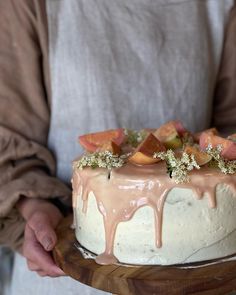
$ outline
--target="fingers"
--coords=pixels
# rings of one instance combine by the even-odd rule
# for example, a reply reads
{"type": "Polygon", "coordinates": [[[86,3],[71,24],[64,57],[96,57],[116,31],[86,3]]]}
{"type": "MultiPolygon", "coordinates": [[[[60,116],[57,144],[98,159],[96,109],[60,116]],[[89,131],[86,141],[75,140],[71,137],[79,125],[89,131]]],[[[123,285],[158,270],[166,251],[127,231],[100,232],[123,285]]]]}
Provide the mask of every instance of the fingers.
{"type": "Polygon", "coordinates": [[[27,265],[29,269],[29,270],[34,271],[38,271],[36,272],[41,271],[40,267],[35,263],[30,260],[27,260],[27,265]]]}
{"type": "MultiPolygon", "coordinates": [[[[26,257],[28,266],[30,270],[35,271],[40,275],[43,276],[49,275],[47,276],[55,277],[65,275],[63,271],[58,267],[55,264],[50,254],[44,249],[39,241],[38,241],[35,233],[28,223],[25,229],[25,238],[23,246],[23,255],[26,257]]],[[[42,235],[41,239],[44,236],[42,235]]]]}
{"type": "Polygon", "coordinates": [[[29,270],[37,272],[39,276],[40,275],[42,277],[49,276],[49,274],[45,271],[41,270],[39,266],[33,262],[28,260],[27,263],[27,267],[28,265],[29,270]]]}
{"type": "Polygon", "coordinates": [[[42,271],[37,271],[38,275],[40,275],[42,277],[48,276],[48,274],[46,272],[42,271]]]}
{"type": "Polygon", "coordinates": [[[47,251],[51,251],[54,247],[56,243],[57,239],[56,234],[52,226],[48,215],[42,212],[37,212],[32,216],[28,222],[28,226],[32,229],[36,237],[39,242],[44,248],[47,251]]]}
{"type": "Polygon", "coordinates": [[[38,265],[31,261],[27,260],[27,265],[29,269],[29,270],[37,272],[39,276],[40,275],[42,277],[44,277],[50,275],[46,272],[40,269],[40,267],[38,265]]]}

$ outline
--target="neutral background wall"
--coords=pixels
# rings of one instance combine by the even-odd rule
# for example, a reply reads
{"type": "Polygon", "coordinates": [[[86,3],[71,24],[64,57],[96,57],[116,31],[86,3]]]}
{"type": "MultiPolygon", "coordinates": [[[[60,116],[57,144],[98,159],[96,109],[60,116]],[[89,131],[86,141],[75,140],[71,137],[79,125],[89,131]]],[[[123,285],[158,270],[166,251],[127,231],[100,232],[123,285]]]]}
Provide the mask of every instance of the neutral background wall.
{"type": "Polygon", "coordinates": [[[0,247],[0,295],[9,295],[10,293],[10,289],[11,273],[13,261],[13,255],[11,251],[10,250],[6,248],[0,247]]]}

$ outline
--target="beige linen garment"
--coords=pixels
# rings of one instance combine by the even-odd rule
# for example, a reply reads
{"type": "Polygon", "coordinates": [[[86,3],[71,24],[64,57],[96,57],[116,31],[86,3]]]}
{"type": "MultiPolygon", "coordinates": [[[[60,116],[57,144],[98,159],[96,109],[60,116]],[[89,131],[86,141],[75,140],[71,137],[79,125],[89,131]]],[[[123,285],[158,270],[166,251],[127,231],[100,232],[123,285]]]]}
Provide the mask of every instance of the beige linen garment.
{"type": "Polygon", "coordinates": [[[61,197],[62,202],[70,202],[70,189],[55,177],[56,168],[54,159],[50,151],[46,148],[50,114],[50,88],[49,81],[46,18],[44,1],[18,0],[11,0],[7,1],[1,0],[0,5],[0,244],[4,244],[19,250],[22,243],[24,227],[24,221],[14,206],[21,195],[34,198],[48,198],[61,197]]]}
{"type": "MultiPolygon", "coordinates": [[[[47,147],[47,142],[55,153],[59,163],[57,173],[62,179],[69,180],[69,162],[79,150],[69,144],[75,141],[78,133],[119,126],[126,126],[135,128],[153,126],[180,114],[184,122],[194,130],[209,127],[212,123],[223,132],[229,132],[236,127],[236,82],[236,10],[230,11],[233,1],[221,0],[192,0],[186,1],[176,0],[130,1],[80,0],[48,1],[48,15],[50,34],[50,54],[52,89],[52,105],[49,79],[47,33],[45,3],[41,0],[0,0],[0,189],[0,242],[19,249],[23,235],[24,221],[14,208],[15,203],[21,195],[46,198],[68,196],[70,193],[67,187],[55,177],[55,163],[47,147]],[[67,20],[70,13],[79,15],[76,34],[70,34],[70,30],[75,31],[73,18],[67,20]],[[58,142],[58,132],[71,148],[59,150],[64,141],[58,142]],[[189,46],[185,49],[183,31],[189,46]],[[176,47],[177,43],[184,50],[184,54],[176,47]],[[77,111],[71,116],[71,106],[77,111]],[[197,94],[192,101],[193,89],[197,94]],[[226,24],[228,24],[227,34],[224,34],[226,24]],[[191,47],[191,40],[198,48],[191,47]],[[62,157],[62,153],[69,154],[69,157],[62,157]],[[223,50],[223,38],[225,38],[225,45],[223,50]],[[49,141],[47,136],[50,127],[49,141]],[[57,112],[61,108],[65,112],[57,112]],[[202,96],[197,96],[199,90],[202,96]],[[202,112],[196,112],[200,107],[202,112]],[[192,82],[185,85],[186,81],[192,82]],[[52,114],[50,121],[50,109],[52,114]]],[[[83,286],[69,278],[43,279],[28,271],[25,263],[21,257],[17,255],[14,273],[12,294],[78,294],[92,294],[96,291],[83,286]]]]}
{"type": "Polygon", "coordinates": [[[208,128],[211,123],[213,109],[213,95],[221,58],[225,27],[231,9],[234,1],[228,0],[183,1],[178,0],[71,0],[47,0],[52,97],[52,109],[48,142],[57,159],[57,175],[65,181],[69,181],[71,170],[71,160],[83,151],[76,142],[77,135],[111,128],[124,127],[136,129],[157,127],[169,120],[179,119],[193,132],[208,128]]]}

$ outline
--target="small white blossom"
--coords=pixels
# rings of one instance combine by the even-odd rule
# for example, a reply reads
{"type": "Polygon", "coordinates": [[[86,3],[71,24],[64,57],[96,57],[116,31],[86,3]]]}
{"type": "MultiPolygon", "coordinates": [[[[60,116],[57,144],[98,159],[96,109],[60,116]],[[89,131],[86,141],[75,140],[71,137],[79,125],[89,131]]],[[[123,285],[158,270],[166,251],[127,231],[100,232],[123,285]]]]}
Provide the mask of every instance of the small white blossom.
{"type": "Polygon", "coordinates": [[[194,169],[200,169],[200,168],[195,159],[194,155],[188,155],[188,154],[184,152],[181,157],[182,158],[177,158],[174,153],[173,150],[168,150],[165,152],[154,153],[154,158],[159,158],[166,161],[167,167],[167,171],[172,179],[172,177],[173,177],[176,183],[182,183],[187,182],[189,181],[188,172],[194,169]]]}
{"type": "Polygon", "coordinates": [[[206,150],[207,153],[212,156],[212,158],[216,163],[221,172],[225,174],[235,174],[236,172],[236,160],[228,160],[224,159],[221,155],[223,148],[221,145],[219,145],[215,148],[211,147],[213,146],[209,144],[206,150]]]}
{"type": "Polygon", "coordinates": [[[81,170],[86,167],[97,168],[107,168],[105,169],[119,168],[123,166],[126,162],[126,160],[128,156],[128,154],[122,155],[121,156],[115,155],[108,151],[103,151],[105,152],[97,152],[89,154],[87,154],[81,157],[78,161],[74,162],[74,163],[73,167],[81,170]]]}
{"type": "Polygon", "coordinates": [[[127,143],[134,147],[136,147],[144,140],[147,135],[147,132],[145,130],[135,131],[137,130],[128,129],[124,129],[124,132],[127,137],[127,143]]]}

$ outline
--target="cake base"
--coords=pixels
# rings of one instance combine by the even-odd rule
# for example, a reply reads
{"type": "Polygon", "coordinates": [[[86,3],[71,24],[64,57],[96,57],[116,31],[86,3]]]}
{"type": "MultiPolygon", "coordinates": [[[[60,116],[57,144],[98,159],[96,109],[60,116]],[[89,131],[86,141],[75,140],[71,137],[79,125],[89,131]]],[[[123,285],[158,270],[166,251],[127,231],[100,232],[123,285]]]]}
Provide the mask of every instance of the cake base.
{"type": "Polygon", "coordinates": [[[205,295],[226,294],[236,290],[236,261],[225,262],[206,266],[202,263],[203,267],[191,268],[180,268],[177,266],[133,266],[111,265],[100,266],[92,259],[84,259],[82,255],[76,246],[77,241],[74,234],[74,230],[71,229],[72,219],[72,215],[67,218],[62,220],[57,229],[58,241],[53,253],[54,258],[58,266],[69,276],[85,284],[98,289],[121,295],[133,295],[137,294],[142,295],[156,294],[160,295],[189,294],[200,294],[205,295]]]}

